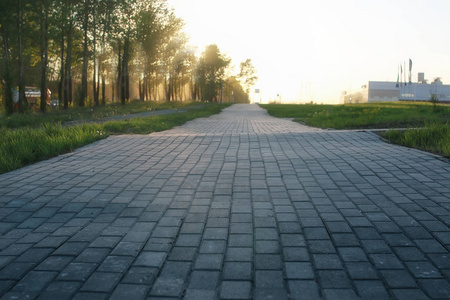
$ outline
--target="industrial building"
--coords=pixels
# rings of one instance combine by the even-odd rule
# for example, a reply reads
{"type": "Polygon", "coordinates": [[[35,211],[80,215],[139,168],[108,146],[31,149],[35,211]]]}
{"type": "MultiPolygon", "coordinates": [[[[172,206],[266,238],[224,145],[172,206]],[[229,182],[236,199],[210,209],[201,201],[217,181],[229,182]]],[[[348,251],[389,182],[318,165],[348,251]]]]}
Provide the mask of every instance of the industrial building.
{"type": "Polygon", "coordinates": [[[440,102],[450,102],[450,85],[445,85],[441,82],[440,78],[436,78],[432,83],[428,83],[424,78],[424,73],[419,73],[418,78],[418,82],[414,83],[402,83],[382,81],[369,81],[367,85],[363,85],[360,90],[348,92],[346,91],[342,92],[340,102],[343,103],[367,103],[376,102],[399,101],[430,101],[432,95],[435,94],[440,102]]]}

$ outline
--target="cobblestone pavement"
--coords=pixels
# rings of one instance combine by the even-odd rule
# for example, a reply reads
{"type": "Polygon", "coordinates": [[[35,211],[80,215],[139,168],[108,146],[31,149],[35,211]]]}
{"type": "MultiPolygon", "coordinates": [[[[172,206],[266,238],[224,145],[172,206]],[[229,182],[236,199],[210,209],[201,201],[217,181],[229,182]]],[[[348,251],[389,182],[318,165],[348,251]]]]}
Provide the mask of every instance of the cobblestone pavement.
{"type": "Polygon", "coordinates": [[[270,117],[256,105],[234,105],[219,115],[194,121],[169,131],[143,136],[115,136],[53,159],[0,175],[0,299],[166,299],[170,298],[201,299],[450,299],[450,163],[430,154],[384,143],[374,133],[316,130],[285,120],[270,117]]]}

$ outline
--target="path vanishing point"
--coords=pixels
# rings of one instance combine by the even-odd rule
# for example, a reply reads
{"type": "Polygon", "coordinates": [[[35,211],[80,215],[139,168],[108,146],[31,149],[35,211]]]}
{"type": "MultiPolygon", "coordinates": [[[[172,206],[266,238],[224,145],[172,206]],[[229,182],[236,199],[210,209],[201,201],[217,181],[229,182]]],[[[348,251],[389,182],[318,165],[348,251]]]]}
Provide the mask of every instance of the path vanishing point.
{"type": "Polygon", "coordinates": [[[366,132],[320,130],[270,116],[257,105],[233,105],[218,115],[193,121],[171,130],[143,136],[131,135],[113,136],[77,150],[0,176],[0,299],[295,299],[450,299],[450,164],[447,160],[428,153],[385,143],[375,134],[366,132]]]}

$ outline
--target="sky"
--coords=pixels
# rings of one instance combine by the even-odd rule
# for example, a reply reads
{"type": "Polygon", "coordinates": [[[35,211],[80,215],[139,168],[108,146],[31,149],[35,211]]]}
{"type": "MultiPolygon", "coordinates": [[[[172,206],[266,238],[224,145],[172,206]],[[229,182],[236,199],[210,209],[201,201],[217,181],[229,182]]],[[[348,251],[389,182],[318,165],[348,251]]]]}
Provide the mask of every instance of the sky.
{"type": "Polygon", "coordinates": [[[308,0],[279,0],[275,1],[247,0],[168,0],[176,15],[185,21],[185,31],[190,38],[190,44],[197,47],[200,54],[208,44],[216,44],[222,53],[231,58],[236,70],[241,62],[249,58],[255,67],[259,78],[253,89],[260,89],[260,94],[251,94],[251,100],[293,102],[338,103],[342,91],[354,92],[369,81],[396,81],[399,65],[412,61],[412,80],[417,82],[417,72],[424,72],[428,82],[439,76],[445,84],[450,84],[450,17],[450,0],[308,0]]]}

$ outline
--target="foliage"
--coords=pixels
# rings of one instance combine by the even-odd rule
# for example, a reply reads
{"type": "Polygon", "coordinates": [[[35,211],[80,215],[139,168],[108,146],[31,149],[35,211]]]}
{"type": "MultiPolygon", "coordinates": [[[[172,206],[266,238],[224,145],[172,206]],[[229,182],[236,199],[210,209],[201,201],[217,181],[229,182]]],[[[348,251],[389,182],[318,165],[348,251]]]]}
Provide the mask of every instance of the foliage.
{"type": "Polygon", "coordinates": [[[448,123],[443,124],[437,123],[427,123],[424,128],[416,129],[409,129],[405,131],[394,130],[390,130],[382,134],[383,137],[387,138],[390,142],[413,148],[419,149],[439,154],[450,158],[450,124],[448,123]]]}
{"type": "Polygon", "coordinates": [[[231,76],[226,79],[224,83],[224,102],[241,103],[249,103],[249,94],[245,92],[242,86],[238,80],[233,76],[231,76]]]}
{"type": "MultiPolygon", "coordinates": [[[[23,107],[13,101],[13,91],[19,90],[23,91],[24,86],[38,87],[42,92],[43,101],[37,105],[33,104],[34,111],[39,106],[44,114],[47,107],[45,103],[46,87],[51,88],[53,99],[59,99],[64,108],[89,105],[97,106],[119,100],[122,104],[129,103],[131,99],[137,98],[142,101],[157,100],[175,101],[180,100],[202,100],[217,101],[218,92],[225,79],[225,69],[231,61],[222,55],[217,47],[208,46],[201,60],[195,54],[196,50],[188,45],[188,39],[183,32],[184,22],[168,7],[167,0],[17,0],[1,0],[0,5],[0,31],[1,35],[0,68],[0,80],[2,88],[3,112],[10,114],[18,107],[23,107]],[[22,22],[18,21],[20,15],[22,22]]],[[[24,98],[24,92],[20,92],[19,99],[24,98]]],[[[26,112],[26,102],[23,106],[26,112]]]]}
{"type": "Polygon", "coordinates": [[[106,137],[111,134],[147,134],[153,132],[170,129],[172,127],[181,125],[188,121],[196,118],[205,117],[218,113],[228,105],[209,104],[201,109],[189,110],[187,112],[167,115],[132,119],[121,121],[112,121],[101,124],[94,123],[72,126],[61,126],[61,124],[52,124],[48,123],[38,128],[24,128],[12,130],[3,128],[0,128],[0,166],[0,174],[64,153],[72,151],[77,148],[106,137]]]}
{"type": "Polygon", "coordinates": [[[442,107],[443,106],[439,105],[439,99],[437,95],[436,94],[432,94],[430,100],[431,104],[432,102],[433,107],[433,111],[436,113],[440,112],[442,107]]]}
{"type": "Polygon", "coordinates": [[[231,60],[220,53],[219,49],[215,43],[206,47],[205,51],[201,54],[197,68],[197,76],[200,87],[201,97],[202,101],[210,101],[217,102],[217,98],[220,90],[223,84],[225,73],[226,67],[230,64],[231,60]]]}
{"type": "Polygon", "coordinates": [[[258,78],[256,75],[256,71],[251,61],[251,59],[248,59],[243,62],[241,62],[240,67],[240,72],[237,76],[242,83],[247,94],[251,93],[250,92],[250,89],[256,82],[258,78]]]}
{"type": "Polygon", "coordinates": [[[361,128],[395,128],[418,127],[422,126],[428,121],[433,121],[439,123],[447,123],[450,119],[450,107],[441,104],[439,113],[434,112],[432,104],[428,103],[394,102],[388,103],[376,103],[333,105],[283,105],[279,104],[261,105],[264,108],[272,115],[279,117],[294,118],[296,121],[305,123],[312,126],[324,128],[346,129],[361,128]]]}

